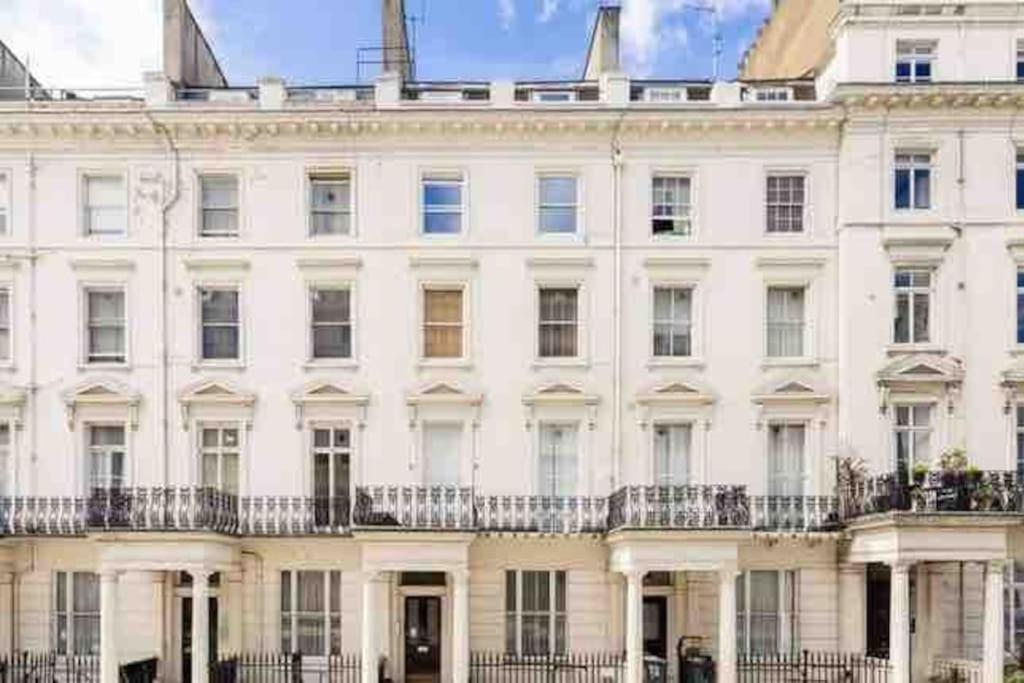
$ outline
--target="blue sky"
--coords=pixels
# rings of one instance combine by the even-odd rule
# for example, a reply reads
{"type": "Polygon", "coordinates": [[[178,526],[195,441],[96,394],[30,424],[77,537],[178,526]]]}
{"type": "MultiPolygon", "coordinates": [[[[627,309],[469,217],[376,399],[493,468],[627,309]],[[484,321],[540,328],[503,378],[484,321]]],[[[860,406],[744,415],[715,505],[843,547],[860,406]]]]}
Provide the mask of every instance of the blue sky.
{"type": "MultiPolygon", "coordinates": [[[[485,80],[502,77],[540,79],[574,78],[580,74],[594,14],[601,0],[406,0],[407,13],[415,16],[417,75],[422,80],[485,80]]],[[[231,82],[250,83],[265,74],[281,75],[293,83],[346,83],[356,81],[356,48],[379,44],[379,0],[205,0],[199,13],[211,26],[211,38],[231,82]]],[[[712,25],[707,14],[687,8],[681,0],[623,0],[624,53],[633,75],[655,77],[710,77],[712,69],[712,25]]],[[[722,75],[733,76],[738,59],[767,14],[767,0],[720,0],[723,38],[722,75]]]]}
{"type": "MultiPolygon", "coordinates": [[[[601,0],[406,0],[408,13],[415,16],[418,77],[425,80],[562,79],[580,76],[593,17],[601,0]]],[[[263,75],[276,75],[301,84],[342,84],[356,82],[356,49],[380,44],[379,0],[188,0],[215,48],[231,84],[250,85],[263,75]]],[[[51,87],[139,86],[143,72],[160,68],[161,0],[0,0],[0,38],[20,57],[30,59],[34,74],[51,87]]],[[[737,61],[767,15],[771,0],[622,0],[623,56],[632,77],[710,77],[712,70],[712,32],[709,16],[688,6],[715,4],[720,11],[724,41],[722,77],[734,76],[737,61]]]]}

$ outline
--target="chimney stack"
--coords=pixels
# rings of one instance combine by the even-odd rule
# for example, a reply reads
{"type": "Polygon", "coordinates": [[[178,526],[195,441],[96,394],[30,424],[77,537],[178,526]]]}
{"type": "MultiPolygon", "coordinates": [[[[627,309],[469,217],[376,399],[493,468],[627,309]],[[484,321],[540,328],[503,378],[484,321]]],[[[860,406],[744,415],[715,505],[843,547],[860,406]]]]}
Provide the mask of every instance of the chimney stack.
{"type": "Polygon", "coordinates": [[[168,80],[175,86],[189,88],[226,88],[228,84],[215,55],[190,9],[186,0],[163,0],[163,71],[168,80]]]}
{"type": "Polygon", "coordinates": [[[603,6],[598,9],[598,14],[592,31],[590,44],[583,76],[583,80],[599,80],[602,74],[619,72],[621,67],[620,60],[620,6],[603,6]]]}
{"type": "Polygon", "coordinates": [[[404,0],[382,0],[382,31],[383,73],[398,74],[402,81],[411,81],[414,77],[413,68],[409,43],[406,27],[406,18],[404,0]]]}

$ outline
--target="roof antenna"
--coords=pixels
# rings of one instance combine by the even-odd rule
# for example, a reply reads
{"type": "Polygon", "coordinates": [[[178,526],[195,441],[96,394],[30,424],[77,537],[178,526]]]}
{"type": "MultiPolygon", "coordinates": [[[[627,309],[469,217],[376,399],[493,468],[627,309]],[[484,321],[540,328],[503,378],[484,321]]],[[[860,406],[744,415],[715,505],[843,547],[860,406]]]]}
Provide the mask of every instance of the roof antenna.
{"type": "Polygon", "coordinates": [[[683,2],[681,7],[695,11],[706,13],[711,15],[712,27],[713,34],[712,38],[713,50],[713,80],[718,81],[720,74],[720,64],[724,46],[724,42],[721,30],[721,18],[716,0],[710,0],[710,3],[705,3],[683,2]]]}

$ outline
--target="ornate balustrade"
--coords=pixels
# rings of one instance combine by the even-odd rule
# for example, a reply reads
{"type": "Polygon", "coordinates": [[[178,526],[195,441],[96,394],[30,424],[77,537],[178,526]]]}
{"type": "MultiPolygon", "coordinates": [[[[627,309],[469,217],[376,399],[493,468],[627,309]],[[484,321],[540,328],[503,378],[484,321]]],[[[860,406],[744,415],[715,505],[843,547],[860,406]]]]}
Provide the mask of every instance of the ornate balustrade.
{"type": "Polygon", "coordinates": [[[1023,511],[1021,485],[1016,474],[1009,471],[975,471],[949,472],[935,471],[914,477],[906,472],[888,473],[840,482],[840,516],[844,521],[867,515],[893,512],[936,513],[1019,513],[1023,511]]]}
{"type": "Polygon", "coordinates": [[[343,535],[349,533],[351,520],[350,501],[347,496],[330,497],[270,496],[241,497],[239,511],[239,533],[246,536],[281,535],[343,535]]]}
{"type": "Polygon", "coordinates": [[[481,496],[476,499],[478,529],[488,532],[526,532],[555,534],[600,533],[606,529],[608,510],[608,499],[603,497],[549,496],[525,496],[508,495],[504,496],[481,496]]]}
{"type": "Polygon", "coordinates": [[[751,526],[755,531],[784,532],[820,532],[835,531],[840,528],[839,509],[838,499],[834,496],[752,496],[749,503],[751,526]]]}
{"type": "Polygon", "coordinates": [[[370,486],[357,488],[353,517],[354,525],[358,527],[374,527],[398,529],[440,530],[474,531],[476,527],[474,494],[472,488],[453,486],[370,486]]]}
{"type": "Polygon", "coordinates": [[[749,500],[744,486],[701,485],[697,486],[626,486],[613,493],[609,500],[608,530],[625,528],[644,529],[676,529],[745,528],[750,526],[749,500]]]}

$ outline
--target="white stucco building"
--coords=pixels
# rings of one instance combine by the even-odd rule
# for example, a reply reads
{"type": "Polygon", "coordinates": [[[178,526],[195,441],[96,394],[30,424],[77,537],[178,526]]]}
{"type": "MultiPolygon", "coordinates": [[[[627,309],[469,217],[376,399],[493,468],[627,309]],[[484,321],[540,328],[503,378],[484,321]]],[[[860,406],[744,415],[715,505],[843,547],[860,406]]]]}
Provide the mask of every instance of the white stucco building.
{"type": "Polygon", "coordinates": [[[230,88],[182,0],[166,0],[163,73],[147,74],[145,93],[51,91],[33,82],[7,54],[0,63],[0,431],[0,652],[95,657],[95,679],[113,683],[122,664],[156,656],[161,681],[206,683],[211,662],[239,653],[299,653],[308,680],[393,681],[645,680],[663,661],[675,681],[679,640],[714,658],[720,683],[758,675],[758,656],[841,652],[891,683],[907,683],[955,669],[986,683],[1002,680],[1003,653],[1024,641],[1024,542],[1018,473],[1024,465],[1024,85],[1024,3],[1008,0],[813,0],[781,0],[748,57],[763,73],[734,82],[637,81],[618,69],[618,10],[600,11],[582,80],[563,83],[427,83],[414,80],[397,0],[384,3],[385,69],[372,85],[310,89],[267,78],[254,87],[230,88]]]}

